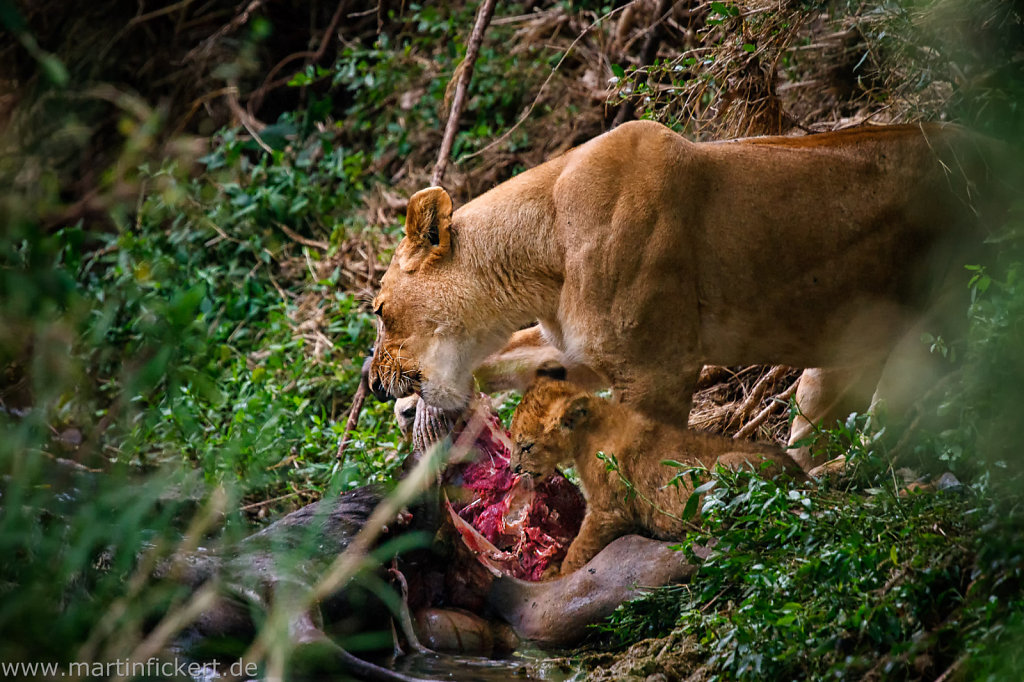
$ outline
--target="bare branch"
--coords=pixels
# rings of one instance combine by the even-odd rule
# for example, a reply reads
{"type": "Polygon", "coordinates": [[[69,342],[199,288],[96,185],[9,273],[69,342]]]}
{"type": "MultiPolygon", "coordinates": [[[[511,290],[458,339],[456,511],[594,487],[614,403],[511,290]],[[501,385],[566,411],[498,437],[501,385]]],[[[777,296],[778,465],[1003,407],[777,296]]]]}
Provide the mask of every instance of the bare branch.
{"type": "Polygon", "coordinates": [[[336,459],[341,463],[344,459],[344,453],[351,439],[351,433],[356,427],[368,390],[368,375],[371,358],[367,358],[364,362],[361,372],[360,381],[357,390],[353,396],[352,403],[346,423],[342,438],[336,453],[336,459]]]}
{"type": "Polygon", "coordinates": [[[432,174],[431,185],[439,186],[445,173],[460,118],[474,67],[485,32],[494,11],[495,0],[482,0],[468,43],[465,57],[456,69],[452,79],[456,84],[449,114],[438,158],[432,174]]]}

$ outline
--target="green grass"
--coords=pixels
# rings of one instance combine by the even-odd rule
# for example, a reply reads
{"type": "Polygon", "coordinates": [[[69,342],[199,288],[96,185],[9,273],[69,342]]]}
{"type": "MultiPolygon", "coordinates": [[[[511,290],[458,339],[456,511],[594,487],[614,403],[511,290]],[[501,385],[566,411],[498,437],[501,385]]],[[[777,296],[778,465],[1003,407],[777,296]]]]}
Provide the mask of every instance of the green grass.
{"type": "Polygon", "coordinates": [[[884,677],[937,676],[967,651],[986,651],[994,635],[991,623],[1016,623],[1022,614],[1017,571],[996,559],[983,568],[982,554],[991,550],[992,533],[1009,530],[992,520],[992,501],[972,489],[900,495],[889,476],[857,484],[849,492],[822,487],[799,489],[762,479],[751,473],[716,472],[718,484],[706,499],[704,533],[690,537],[680,551],[715,541],[714,551],[689,584],[653,590],[648,596],[621,607],[600,630],[621,647],[642,638],[679,632],[700,645],[714,679],[848,679],[880,669],[884,677]],[[1005,601],[990,598],[996,585],[1018,596],[1005,601]]]}

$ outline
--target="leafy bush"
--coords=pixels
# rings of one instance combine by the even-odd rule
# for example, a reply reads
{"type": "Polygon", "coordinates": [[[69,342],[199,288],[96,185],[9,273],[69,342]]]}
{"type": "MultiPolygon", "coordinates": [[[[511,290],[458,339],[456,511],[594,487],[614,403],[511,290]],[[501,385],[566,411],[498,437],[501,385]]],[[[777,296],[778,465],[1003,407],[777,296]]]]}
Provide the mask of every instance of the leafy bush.
{"type": "Polygon", "coordinates": [[[688,538],[682,551],[709,544],[715,548],[690,585],[664,588],[619,609],[603,628],[622,644],[676,630],[700,643],[715,679],[844,678],[884,667],[887,676],[905,674],[924,664],[935,675],[950,664],[990,607],[987,600],[970,592],[973,559],[981,542],[981,500],[969,491],[901,495],[891,481],[850,494],[833,490],[789,488],[751,473],[719,471],[704,503],[705,523],[702,533],[688,538]]]}

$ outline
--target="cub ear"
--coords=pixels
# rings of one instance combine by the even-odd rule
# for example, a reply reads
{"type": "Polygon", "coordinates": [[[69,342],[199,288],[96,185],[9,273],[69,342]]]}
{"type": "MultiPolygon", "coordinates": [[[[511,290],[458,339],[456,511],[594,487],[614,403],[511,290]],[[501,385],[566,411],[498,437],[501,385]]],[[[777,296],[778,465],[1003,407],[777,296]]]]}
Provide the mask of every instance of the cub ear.
{"type": "Polygon", "coordinates": [[[416,192],[409,200],[406,217],[406,242],[399,251],[403,271],[411,271],[441,258],[451,251],[451,221],[454,203],[448,193],[442,187],[431,187],[416,192]]]}
{"type": "Polygon", "coordinates": [[[586,395],[579,395],[567,402],[561,421],[561,428],[572,431],[588,421],[590,414],[590,396],[586,395]]]}
{"type": "Polygon", "coordinates": [[[561,381],[565,381],[567,376],[565,368],[561,365],[554,361],[546,361],[537,367],[536,372],[536,377],[546,377],[561,381]]]}

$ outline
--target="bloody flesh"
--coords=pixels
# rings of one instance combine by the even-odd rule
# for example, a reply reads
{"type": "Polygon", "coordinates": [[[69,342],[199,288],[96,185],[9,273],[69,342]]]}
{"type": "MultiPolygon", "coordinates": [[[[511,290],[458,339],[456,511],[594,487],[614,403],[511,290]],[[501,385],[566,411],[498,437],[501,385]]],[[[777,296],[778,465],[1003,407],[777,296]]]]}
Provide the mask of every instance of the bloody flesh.
{"type": "Polygon", "coordinates": [[[444,477],[446,485],[463,489],[467,494],[451,503],[455,511],[498,549],[506,553],[509,560],[503,563],[514,577],[534,581],[542,579],[548,567],[557,568],[580,527],[585,510],[585,502],[579,490],[559,472],[539,481],[514,474],[509,468],[510,454],[509,435],[492,409],[478,409],[475,413],[483,418],[483,425],[475,441],[471,460],[449,466],[444,477]]]}

